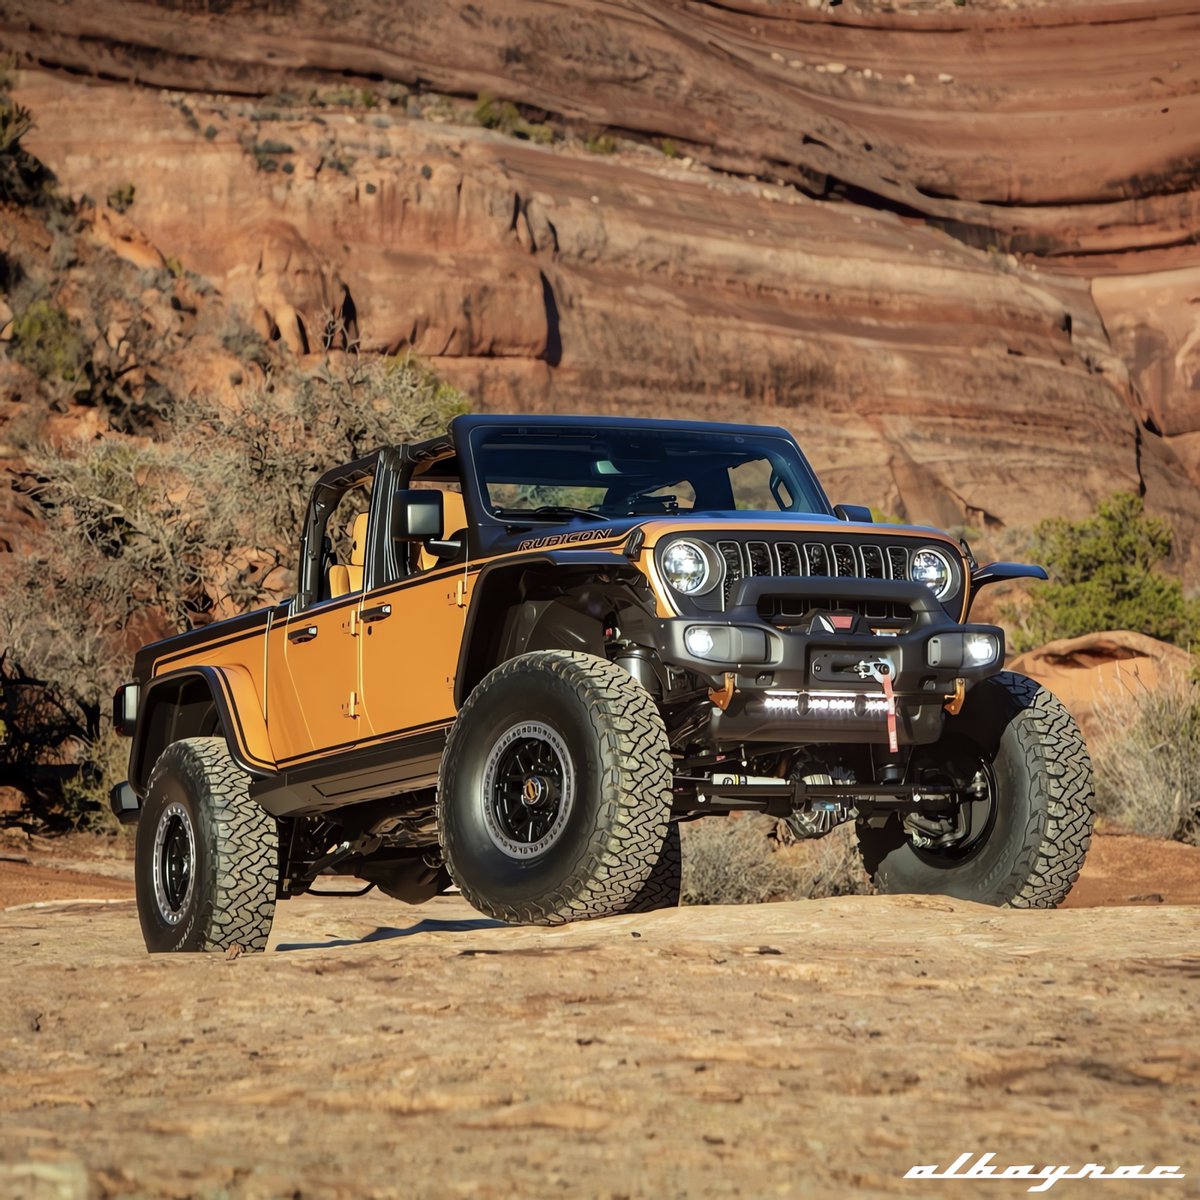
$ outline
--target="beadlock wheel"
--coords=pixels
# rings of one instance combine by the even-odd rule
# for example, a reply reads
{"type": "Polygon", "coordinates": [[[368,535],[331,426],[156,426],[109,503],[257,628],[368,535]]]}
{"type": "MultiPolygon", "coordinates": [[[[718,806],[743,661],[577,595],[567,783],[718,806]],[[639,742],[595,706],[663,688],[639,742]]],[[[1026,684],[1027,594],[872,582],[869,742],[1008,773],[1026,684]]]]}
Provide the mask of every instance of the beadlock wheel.
{"type": "Polygon", "coordinates": [[[169,925],[177,925],[184,915],[193,888],[196,857],[196,843],[194,827],[187,809],[180,802],[172,802],[163,811],[157,824],[153,848],[153,883],[159,914],[169,925]]]}
{"type": "Polygon", "coordinates": [[[570,817],[575,798],[575,772],[571,757],[561,736],[549,726],[539,722],[521,722],[499,737],[485,761],[482,795],[485,825],[496,848],[518,860],[530,858],[550,848],[560,837],[570,817]]]}
{"type": "Polygon", "coordinates": [[[225,950],[236,944],[245,950],[265,950],[274,911],[279,874],[278,823],[249,796],[247,776],[232,759],[223,737],[181,739],[165,747],[151,772],[138,826],[135,854],[135,881],[139,919],[147,949],[152,952],[225,950]]]}

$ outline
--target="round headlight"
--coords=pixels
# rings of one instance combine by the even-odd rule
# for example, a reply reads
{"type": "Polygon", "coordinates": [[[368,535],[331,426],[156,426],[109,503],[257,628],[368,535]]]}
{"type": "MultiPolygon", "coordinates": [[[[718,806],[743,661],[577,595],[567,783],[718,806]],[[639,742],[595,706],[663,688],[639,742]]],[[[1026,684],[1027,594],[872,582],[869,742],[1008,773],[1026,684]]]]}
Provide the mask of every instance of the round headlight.
{"type": "Polygon", "coordinates": [[[939,600],[944,600],[951,592],[954,581],[954,573],[949,559],[942,551],[929,547],[918,550],[914,555],[911,564],[911,577],[913,581],[927,584],[939,600]]]}
{"type": "Polygon", "coordinates": [[[703,591],[710,580],[712,573],[708,558],[699,545],[683,540],[672,543],[663,554],[662,563],[663,573],[670,586],[684,594],[697,594],[703,591]]]}

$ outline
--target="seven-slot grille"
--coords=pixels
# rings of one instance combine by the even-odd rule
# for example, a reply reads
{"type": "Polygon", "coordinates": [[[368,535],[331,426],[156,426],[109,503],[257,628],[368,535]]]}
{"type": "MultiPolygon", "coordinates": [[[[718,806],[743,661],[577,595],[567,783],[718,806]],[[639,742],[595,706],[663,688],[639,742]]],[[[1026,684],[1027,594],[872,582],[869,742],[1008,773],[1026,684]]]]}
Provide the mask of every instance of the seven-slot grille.
{"type": "MultiPolygon", "coordinates": [[[[909,579],[909,550],[902,546],[833,544],[754,540],[743,542],[722,539],[715,545],[725,564],[724,601],[727,606],[734,585],[743,578],[765,576],[847,577],[877,579],[909,579]]],[[[847,602],[846,606],[861,610],[867,618],[882,620],[906,620],[910,615],[907,605],[893,605],[881,602],[847,602]]]]}

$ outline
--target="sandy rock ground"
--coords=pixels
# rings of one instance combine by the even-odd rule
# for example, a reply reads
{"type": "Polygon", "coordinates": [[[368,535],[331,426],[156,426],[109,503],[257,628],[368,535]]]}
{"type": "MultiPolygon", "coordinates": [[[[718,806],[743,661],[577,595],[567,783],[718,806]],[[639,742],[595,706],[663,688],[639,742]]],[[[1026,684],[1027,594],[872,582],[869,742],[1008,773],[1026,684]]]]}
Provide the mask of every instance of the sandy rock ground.
{"type": "Polygon", "coordinates": [[[877,897],[668,912],[544,930],[501,927],[448,896],[414,910],[372,895],[356,900],[306,898],[280,906],[269,955],[145,957],[139,933],[128,883],[109,875],[68,875],[44,864],[0,862],[0,917],[0,1196],[14,1196],[632,1196],[1026,1195],[1024,1184],[904,1180],[908,1167],[990,1150],[1005,1164],[1180,1164],[1185,1181],[1057,1183],[1058,1196],[1200,1195],[1200,1050],[1194,1028],[1200,979],[1198,851],[1130,838],[1101,838],[1074,900],[1126,906],[1042,912],[1002,911],[938,898],[877,897]],[[16,898],[46,889],[71,898],[31,904],[16,898]]]}

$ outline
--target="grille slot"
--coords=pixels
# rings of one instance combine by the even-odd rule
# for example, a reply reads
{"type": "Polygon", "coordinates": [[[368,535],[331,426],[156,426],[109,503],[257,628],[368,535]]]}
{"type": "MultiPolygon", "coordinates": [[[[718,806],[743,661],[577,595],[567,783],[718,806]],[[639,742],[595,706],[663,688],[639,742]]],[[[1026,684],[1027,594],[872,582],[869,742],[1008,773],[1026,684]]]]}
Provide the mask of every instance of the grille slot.
{"type": "MultiPolygon", "coordinates": [[[[860,552],[864,577],[870,579],[882,579],[886,578],[883,552],[878,545],[861,545],[860,552]]],[[[889,606],[886,601],[873,600],[863,604],[863,613],[869,619],[886,619],[889,615],[889,606]]]]}
{"type": "Polygon", "coordinates": [[[717,543],[717,548],[725,563],[725,577],[723,586],[724,602],[727,604],[734,585],[744,577],[741,548],[738,543],[729,541],[722,541],[717,543]]]}
{"type": "Polygon", "coordinates": [[[816,577],[824,577],[831,575],[831,570],[828,550],[824,545],[817,543],[809,543],[804,545],[804,551],[808,569],[808,575],[816,577]]]}
{"type": "Polygon", "coordinates": [[[757,541],[747,543],[747,553],[750,576],[769,576],[773,574],[772,558],[769,546],[765,542],[757,541]]]}
{"type": "Polygon", "coordinates": [[[899,546],[888,547],[888,557],[891,579],[905,580],[909,579],[908,568],[908,552],[906,548],[899,546]]]}
{"type": "Polygon", "coordinates": [[[779,566],[779,574],[786,577],[791,576],[800,576],[803,572],[800,551],[795,543],[785,542],[776,543],[776,554],[779,566]]]}
{"type": "Polygon", "coordinates": [[[837,577],[854,577],[858,575],[857,565],[857,557],[852,546],[842,544],[835,544],[833,548],[833,555],[837,577]]]}

